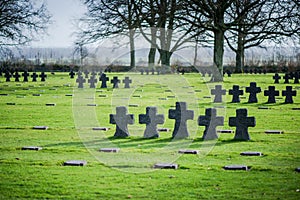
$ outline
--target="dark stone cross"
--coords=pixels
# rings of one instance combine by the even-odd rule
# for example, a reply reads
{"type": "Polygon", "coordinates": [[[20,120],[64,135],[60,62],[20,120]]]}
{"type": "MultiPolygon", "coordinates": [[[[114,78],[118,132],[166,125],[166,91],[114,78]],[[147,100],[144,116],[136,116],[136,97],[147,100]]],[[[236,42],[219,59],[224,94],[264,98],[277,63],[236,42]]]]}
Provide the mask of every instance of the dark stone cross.
{"type": "Polygon", "coordinates": [[[78,88],[82,88],[85,86],[83,85],[86,81],[82,76],[78,76],[78,79],[77,77],[76,81],[78,84],[78,88]]]}
{"type": "Polygon", "coordinates": [[[100,82],[101,80],[101,88],[107,88],[107,83],[105,82],[109,81],[109,79],[106,75],[105,73],[102,73],[99,79],[100,82]]]}
{"type": "Polygon", "coordinates": [[[129,79],[129,77],[125,77],[125,80],[124,78],[123,83],[126,85],[124,87],[126,88],[130,88],[130,83],[132,83],[132,80],[129,79]]]}
{"type": "Polygon", "coordinates": [[[217,117],[216,114],[216,109],[214,108],[207,108],[205,112],[205,116],[199,116],[198,121],[198,125],[201,126],[205,126],[205,128],[204,133],[202,138],[205,140],[209,140],[218,139],[218,137],[216,129],[217,126],[223,126],[224,124],[224,117],[217,117]]]}
{"type": "Polygon", "coordinates": [[[149,70],[147,68],[145,71],[147,76],[148,74],[149,76],[149,70]]]}
{"type": "Polygon", "coordinates": [[[113,77],[113,80],[112,78],[111,83],[113,83],[113,88],[118,88],[118,86],[119,88],[118,83],[120,83],[120,79],[119,81],[118,77],[114,76],[116,77],[113,77]]]}
{"type": "Polygon", "coordinates": [[[157,108],[155,107],[146,107],[146,114],[140,114],[139,117],[139,123],[142,124],[146,124],[146,128],[144,132],[144,138],[155,138],[159,137],[159,134],[157,130],[157,124],[163,124],[164,122],[164,115],[162,114],[157,114],[157,108]]]}
{"type": "Polygon", "coordinates": [[[279,96],[279,91],[275,90],[275,86],[269,86],[267,91],[266,89],[264,92],[264,96],[268,96],[268,102],[266,103],[276,103],[275,96],[279,96]]]}
{"type": "Polygon", "coordinates": [[[91,76],[95,76],[93,77],[97,76],[97,74],[94,70],[91,74],[91,76]]]}
{"type": "Polygon", "coordinates": [[[248,127],[255,127],[256,125],[255,117],[247,117],[247,109],[237,109],[236,112],[236,117],[229,117],[229,126],[235,126],[236,128],[235,136],[234,139],[237,140],[250,140],[250,137],[248,131],[248,127]]]}
{"type": "Polygon", "coordinates": [[[122,137],[120,138],[128,137],[129,135],[128,128],[128,124],[134,124],[134,115],[132,114],[127,114],[127,108],[123,106],[119,107],[116,107],[116,114],[110,114],[110,124],[116,124],[116,131],[114,135],[114,137],[122,137]]]}
{"type": "Polygon", "coordinates": [[[155,73],[155,69],[153,68],[151,70],[153,76],[155,73]]]}
{"type": "Polygon", "coordinates": [[[75,74],[73,70],[71,70],[69,74],[71,79],[73,79],[75,74]]]}
{"type": "Polygon", "coordinates": [[[240,101],[239,95],[240,96],[241,94],[242,96],[244,92],[242,91],[244,90],[239,90],[239,86],[237,85],[233,85],[233,89],[230,89],[229,91],[229,95],[233,95],[232,99],[232,103],[239,103],[240,101]]]}
{"type": "Polygon", "coordinates": [[[31,76],[32,78],[32,82],[36,82],[38,77],[38,76],[35,71],[31,76]]]}
{"type": "Polygon", "coordinates": [[[274,82],[275,84],[279,83],[280,78],[281,80],[281,75],[280,77],[278,73],[275,73],[274,77],[273,75],[274,82]]]}
{"type": "Polygon", "coordinates": [[[256,87],[256,82],[251,82],[250,85],[250,87],[246,87],[246,92],[249,93],[250,93],[249,96],[248,103],[256,103],[258,102],[257,97],[257,93],[260,93],[261,92],[261,88],[260,87],[256,87]]]}
{"type": "Polygon", "coordinates": [[[85,77],[86,78],[88,78],[89,74],[90,73],[86,70],[84,71],[85,77]]]}
{"type": "Polygon", "coordinates": [[[287,97],[285,99],[285,103],[293,103],[293,96],[296,96],[296,91],[294,90],[293,92],[292,87],[293,86],[286,86],[286,90],[284,91],[282,91],[282,96],[283,96],[287,97]]]}
{"type": "Polygon", "coordinates": [[[295,72],[294,76],[295,80],[294,78],[294,84],[298,84],[299,82],[300,72],[295,72]]]}
{"type": "Polygon", "coordinates": [[[144,74],[144,70],[142,69],[140,71],[142,76],[144,74]]]}
{"type": "Polygon", "coordinates": [[[17,70],[13,76],[15,78],[15,82],[19,82],[19,79],[21,76],[18,72],[17,70]]]}
{"type": "Polygon", "coordinates": [[[22,74],[23,78],[24,76],[23,82],[28,82],[28,77],[30,74],[26,71],[25,70],[22,74]]]}
{"type": "Polygon", "coordinates": [[[40,77],[42,82],[44,82],[46,77],[48,76],[43,72],[42,71],[41,75],[38,76],[40,77]]]}
{"type": "Polygon", "coordinates": [[[189,136],[189,134],[187,128],[187,120],[192,120],[194,117],[194,111],[190,110],[187,110],[187,107],[186,102],[176,102],[176,109],[169,109],[168,118],[171,119],[175,119],[175,124],[172,136],[174,138],[185,138],[189,136]]]}
{"type": "Polygon", "coordinates": [[[222,102],[222,95],[226,95],[226,90],[222,90],[222,85],[216,85],[214,90],[213,88],[211,91],[212,96],[213,95],[215,95],[214,102],[214,103],[218,103],[222,102]]]}
{"type": "Polygon", "coordinates": [[[4,77],[6,78],[6,82],[10,82],[11,75],[9,71],[6,71],[4,77]]]}
{"type": "Polygon", "coordinates": [[[89,80],[88,78],[88,83],[90,83],[90,88],[95,88],[95,86],[96,88],[95,83],[97,83],[97,78],[96,80],[95,76],[91,76],[89,80]]]}
{"type": "Polygon", "coordinates": [[[287,84],[289,83],[290,75],[287,73],[286,73],[283,78],[284,78],[285,82],[284,80],[284,83],[287,84]]]}

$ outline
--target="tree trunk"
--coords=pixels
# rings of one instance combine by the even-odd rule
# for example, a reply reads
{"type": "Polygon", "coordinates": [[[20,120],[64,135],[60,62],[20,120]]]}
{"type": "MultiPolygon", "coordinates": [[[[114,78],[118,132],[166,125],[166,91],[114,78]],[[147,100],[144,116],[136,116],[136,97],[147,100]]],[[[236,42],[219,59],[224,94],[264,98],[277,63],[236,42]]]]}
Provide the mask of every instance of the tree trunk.
{"type": "Polygon", "coordinates": [[[222,82],[223,80],[223,63],[224,45],[224,31],[222,30],[216,30],[214,33],[214,50],[213,63],[214,61],[213,70],[213,75],[211,81],[214,82],[222,82]]]}
{"type": "Polygon", "coordinates": [[[130,65],[131,69],[137,70],[135,68],[135,45],[134,40],[135,30],[130,29],[132,30],[129,31],[130,47],[130,65]]]}
{"type": "Polygon", "coordinates": [[[170,72],[170,62],[172,54],[173,53],[165,50],[161,50],[159,51],[160,53],[161,62],[163,69],[163,71],[166,72],[170,72]]]}
{"type": "Polygon", "coordinates": [[[236,65],[235,72],[239,73],[243,72],[244,64],[244,37],[242,33],[239,33],[238,36],[237,46],[236,57],[236,65]]]}
{"type": "Polygon", "coordinates": [[[155,62],[156,48],[155,43],[156,45],[156,32],[157,32],[155,28],[152,27],[151,30],[151,45],[150,50],[148,56],[148,67],[151,68],[149,69],[154,68],[155,62]]]}
{"type": "MultiPolygon", "coordinates": [[[[195,44],[194,58],[193,64],[195,67],[197,63],[198,49],[198,41],[196,41],[195,44]]],[[[196,40],[198,39],[197,37],[196,40]]]]}

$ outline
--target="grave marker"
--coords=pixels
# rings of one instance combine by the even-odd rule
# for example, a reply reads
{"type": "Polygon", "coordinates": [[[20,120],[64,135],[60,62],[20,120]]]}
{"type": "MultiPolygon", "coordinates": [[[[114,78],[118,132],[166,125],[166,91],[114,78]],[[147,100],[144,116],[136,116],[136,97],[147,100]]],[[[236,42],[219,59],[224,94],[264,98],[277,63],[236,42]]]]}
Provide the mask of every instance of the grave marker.
{"type": "Polygon", "coordinates": [[[21,76],[18,72],[17,70],[13,76],[15,78],[15,82],[19,82],[19,79],[21,76]]]}
{"type": "Polygon", "coordinates": [[[163,169],[178,169],[178,164],[174,164],[164,163],[158,163],[154,165],[154,168],[163,169]]]}
{"type": "Polygon", "coordinates": [[[139,117],[139,123],[142,124],[146,124],[146,128],[144,132],[144,138],[158,138],[159,136],[159,134],[157,130],[157,124],[163,124],[164,122],[164,115],[162,114],[157,114],[157,108],[155,107],[146,107],[146,114],[140,114],[139,117]]]}
{"type": "Polygon", "coordinates": [[[253,117],[247,117],[247,109],[237,109],[236,112],[236,117],[229,117],[229,126],[235,126],[236,128],[234,140],[250,140],[250,137],[248,131],[248,127],[255,127],[256,123],[255,118],[253,117]]]}
{"type": "Polygon", "coordinates": [[[6,71],[4,77],[6,78],[6,82],[10,82],[11,75],[10,72],[6,71]]]}
{"type": "Polygon", "coordinates": [[[222,101],[222,95],[226,95],[226,90],[222,90],[222,85],[216,85],[214,90],[213,88],[211,91],[212,96],[213,95],[215,95],[214,101],[212,102],[217,103],[221,103],[222,101]]]}
{"type": "Polygon", "coordinates": [[[22,74],[23,78],[23,82],[28,82],[28,78],[30,74],[26,71],[25,70],[22,74]]]}
{"type": "Polygon", "coordinates": [[[40,76],[38,77],[40,77],[42,82],[45,82],[45,80],[47,77],[47,76],[43,71],[40,76]]]}
{"type": "Polygon", "coordinates": [[[102,152],[111,153],[118,153],[120,150],[120,148],[102,148],[98,151],[102,152]]]}
{"type": "Polygon", "coordinates": [[[276,103],[276,101],[275,96],[279,96],[279,91],[275,90],[275,86],[269,86],[267,91],[266,89],[264,92],[264,96],[268,96],[268,100],[267,103],[276,103]]]}
{"type": "Polygon", "coordinates": [[[250,170],[251,167],[244,165],[230,165],[228,166],[224,166],[223,169],[228,170],[242,170],[246,171],[250,170]]]}
{"type": "Polygon", "coordinates": [[[132,83],[132,80],[129,79],[129,77],[125,77],[125,79],[123,81],[124,85],[125,84],[124,88],[130,88],[130,83],[132,83]]]}
{"type": "Polygon", "coordinates": [[[115,137],[122,137],[120,138],[128,137],[129,135],[128,128],[128,124],[133,124],[134,122],[134,115],[132,114],[127,114],[127,108],[123,106],[119,107],[116,107],[116,114],[110,114],[110,124],[116,124],[116,130],[114,136],[115,137]]]}
{"type": "Polygon", "coordinates": [[[265,133],[268,134],[283,134],[284,132],[280,130],[266,130],[265,133]]]}
{"type": "Polygon", "coordinates": [[[216,109],[212,108],[207,108],[205,112],[205,116],[199,116],[198,121],[198,125],[201,126],[205,126],[205,128],[202,139],[203,138],[205,140],[209,140],[218,139],[218,136],[216,131],[216,127],[219,126],[223,126],[224,124],[224,117],[217,117],[216,112],[217,112],[216,109]]]}
{"type": "Polygon", "coordinates": [[[282,91],[282,96],[283,96],[287,97],[285,99],[285,103],[293,103],[293,96],[296,96],[296,90],[292,90],[292,86],[286,86],[286,90],[284,91],[282,91]]]}
{"type": "Polygon", "coordinates": [[[73,79],[75,74],[73,70],[71,70],[69,74],[71,79],[73,79]]]}
{"type": "Polygon", "coordinates": [[[276,74],[273,76],[274,83],[277,84],[278,84],[280,79],[281,79],[281,75],[280,77],[278,73],[274,73],[276,74]]]}
{"type": "Polygon", "coordinates": [[[87,165],[87,161],[81,160],[70,160],[65,162],[64,161],[64,166],[83,166],[87,165]]]}
{"type": "Polygon", "coordinates": [[[22,150],[33,150],[37,151],[42,150],[42,147],[30,146],[25,146],[27,147],[22,147],[22,150]]]}
{"type": "Polygon", "coordinates": [[[240,154],[240,155],[245,156],[263,156],[263,153],[259,152],[243,152],[241,153],[240,154]]]}
{"type": "Polygon", "coordinates": [[[294,76],[295,80],[294,78],[294,84],[298,84],[299,83],[300,73],[300,72],[295,72],[294,76]]]}
{"type": "Polygon", "coordinates": [[[185,138],[189,136],[189,133],[187,127],[187,120],[192,120],[194,117],[194,111],[190,110],[187,110],[187,107],[186,102],[176,102],[176,109],[169,109],[168,118],[171,119],[175,119],[175,123],[174,128],[172,135],[173,138],[185,138]]]}
{"type": "Polygon", "coordinates": [[[48,126],[34,126],[33,129],[40,130],[47,130],[48,128],[48,126]]]}
{"type": "Polygon", "coordinates": [[[107,88],[107,83],[105,82],[109,81],[109,79],[106,75],[105,73],[102,73],[99,79],[100,82],[101,80],[101,88],[107,88]]]}
{"type": "Polygon", "coordinates": [[[283,78],[284,78],[285,82],[284,80],[284,83],[287,84],[289,83],[290,75],[287,73],[286,73],[283,78]]]}
{"type": "Polygon", "coordinates": [[[78,75],[78,78],[76,79],[76,83],[78,83],[78,88],[83,88],[84,86],[84,84],[86,81],[83,77],[78,75]]]}
{"type": "Polygon", "coordinates": [[[97,83],[97,78],[96,80],[95,76],[91,76],[89,80],[88,79],[88,83],[90,83],[90,88],[96,88],[95,83],[97,83]]]}
{"type": "Polygon", "coordinates": [[[258,102],[257,97],[257,93],[260,93],[261,92],[261,88],[256,86],[256,82],[251,82],[250,85],[250,87],[246,87],[246,92],[249,93],[250,93],[249,96],[248,103],[256,103],[258,102]]]}
{"type": "Polygon", "coordinates": [[[116,75],[115,78],[114,76],[112,80],[111,81],[112,85],[113,83],[113,88],[119,88],[118,83],[120,83],[120,81],[116,75]]]}
{"type": "Polygon", "coordinates": [[[179,150],[178,153],[185,154],[197,154],[200,152],[197,150],[179,150]]]}
{"type": "Polygon", "coordinates": [[[84,72],[86,80],[87,78],[88,80],[89,74],[89,73],[86,69],[84,72]]]}
{"type": "Polygon", "coordinates": [[[32,80],[32,82],[36,82],[38,77],[38,76],[35,71],[31,76],[32,80]]]}
{"type": "Polygon", "coordinates": [[[229,90],[229,95],[233,95],[232,100],[231,102],[234,103],[238,103],[240,102],[240,98],[239,96],[244,94],[243,90],[239,90],[239,86],[237,85],[233,85],[233,88],[229,90]]]}

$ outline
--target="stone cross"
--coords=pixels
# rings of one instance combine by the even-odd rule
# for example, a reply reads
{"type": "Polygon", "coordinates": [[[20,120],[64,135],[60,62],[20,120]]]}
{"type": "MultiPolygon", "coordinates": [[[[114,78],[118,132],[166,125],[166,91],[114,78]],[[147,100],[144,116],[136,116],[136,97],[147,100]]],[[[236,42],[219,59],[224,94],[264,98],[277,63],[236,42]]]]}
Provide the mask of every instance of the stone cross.
{"type": "Polygon", "coordinates": [[[230,95],[233,95],[232,99],[232,103],[239,103],[240,101],[239,95],[240,96],[241,94],[242,96],[244,92],[242,91],[244,90],[239,90],[239,86],[237,85],[233,85],[233,89],[230,89],[229,92],[230,95]]]}
{"type": "Polygon", "coordinates": [[[18,72],[17,70],[13,76],[15,78],[15,82],[19,82],[19,79],[21,76],[18,72]]]}
{"type": "Polygon", "coordinates": [[[258,102],[256,94],[261,92],[261,88],[260,87],[256,87],[256,82],[251,82],[250,85],[250,87],[246,87],[246,92],[249,93],[250,93],[249,96],[248,103],[256,103],[258,102]]]}
{"type": "Polygon", "coordinates": [[[129,77],[125,77],[125,80],[124,78],[123,83],[126,85],[124,87],[126,88],[130,88],[130,83],[132,83],[132,80],[129,79],[129,77]]]}
{"type": "Polygon", "coordinates": [[[290,75],[287,73],[286,73],[283,78],[284,78],[285,82],[284,80],[284,83],[287,84],[289,83],[290,75]]]}
{"type": "Polygon", "coordinates": [[[71,79],[73,79],[75,74],[73,70],[71,70],[69,74],[71,79]]]}
{"type": "Polygon", "coordinates": [[[189,136],[189,133],[187,129],[187,120],[192,120],[194,117],[194,111],[190,110],[187,110],[187,107],[186,102],[176,102],[176,109],[169,109],[168,118],[171,119],[175,119],[175,123],[173,132],[172,137],[175,138],[185,138],[189,136]]]}
{"type": "Polygon", "coordinates": [[[88,83],[90,83],[90,88],[95,88],[95,86],[96,88],[95,83],[97,83],[97,78],[96,80],[95,76],[91,76],[89,80],[88,79],[88,83]]]}
{"type": "Polygon", "coordinates": [[[201,126],[205,126],[205,128],[204,133],[202,138],[205,140],[219,139],[218,138],[218,137],[216,129],[217,126],[223,126],[224,124],[224,117],[217,117],[216,114],[216,109],[214,108],[207,108],[205,112],[205,116],[199,116],[198,121],[198,125],[201,126]]]}
{"type": "Polygon", "coordinates": [[[35,71],[31,76],[32,78],[32,82],[36,82],[38,77],[38,76],[35,71]]]}
{"type": "Polygon", "coordinates": [[[155,107],[146,107],[146,114],[140,114],[139,117],[139,123],[142,124],[146,124],[146,128],[144,132],[144,138],[155,138],[159,137],[159,134],[157,130],[157,124],[163,124],[164,122],[164,115],[162,114],[157,114],[157,108],[155,107]]]}
{"type": "Polygon", "coordinates": [[[88,78],[89,74],[90,73],[86,70],[84,71],[85,77],[86,78],[88,78]]]}
{"type": "Polygon", "coordinates": [[[149,76],[149,70],[147,68],[145,71],[147,76],[148,74],[149,76]]]}
{"type": "Polygon", "coordinates": [[[82,88],[85,86],[83,85],[86,81],[82,76],[78,75],[78,79],[77,77],[76,81],[78,84],[78,88],[82,88]]]}
{"type": "Polygon", "coordinates": [[[280,78],[281,80],[281,75],[280,77],[278,73],[275,73],[274,77],[273,75],[274,82],[275,84],[279,83],[280,78]]]}
{"type": "Polygon", "coordinates": [[[296,96],[296,91],[294,90],[293,92],[292,87],[293,86],[286,86],[286,90],[284,91],[282,91],[282,96],[283,96],[287,97],[285,99],[285,103],[293,103],[293,96],[296,96]]]}
{"type": "Polygon", "coordinates": [[[128,128],[128,124],[133,124],[134,122],[134,115],[132,114],[127,114],[127,108],[123,106],[119,107],[116,107],[116,114],[110,114],[110,124],[116,124],[116,131],[114,135],[114,137],[122,137],[120,138],[128,137],[129,135],[128,128]]]}
{"type": "Polygon", "coordinates": [[[268,96],[268,102],[266,103],[276,103],[275,96],[279,96],[279,91],[277,90],[275,90],[275,86],[269,86],[267,91],[266,89],[264,92],[264,96],[268,96]]]}
{"type": "Polygon", "coordinates": [[[38,77],[40,77],[42,82],[44,82],[46,77],[48,76],[43,72],[42,72],[40,76],[38,77]]]}
{"type": "Polygon", "coordinates": [[[109,79],[106,75],[105,73],[102,73],[99,79],[100,82],[101,80],[101,88],[107,88],[107,83],[105,82],[109,81],[109,79]]]}
{"type": "Polygon", "coordinates": [[[113,77],[113,80],[112,78],[111,83],[113,83],[113,88],[118,88],[118,86],[119,88],[118,83],[120,83],[120,79],[119,81],[118,77],[114,76],[116,77],[113,77]]]}
{"type": "Polygon", "coordinates": [[[236,112],[236,117],[229,117],[229,126],[235,126],[236,128],[235,136],[234,139],[237,140],[250,140],[250,137],[248,131],[248,127],[254,127],[256,126],[256,122],[254,117],[247,117],[247,109],[237,109],[236,112]]]}
{"type": "Polygon", "coordinates": [[[144,74],[144,70],[142,69],[140,71],[142,76],[144,74]]]}
{"type": "Polygon", "coordinates": [[[213,88],[211,91],[212,96],[213,95],[215,95],[214,102],[214,103],[218,103],[222,102],[222,95],[226,95],[226,90],[222,90],[222,85],[216,85],[214,90],[213,88]]]}
{"type": "Polygon", "coordinates": [[[23,78],[24,76],[23,82],[28,82],[28,77],[30,74],[26,71],[25,70],[22,74],[23,78]]]}
{"type": "Polygon", "coordinates": [[[6,71],[4,77],[6,78],[6,82],[10,82],[11,75],[9,71],[6,71]]]}

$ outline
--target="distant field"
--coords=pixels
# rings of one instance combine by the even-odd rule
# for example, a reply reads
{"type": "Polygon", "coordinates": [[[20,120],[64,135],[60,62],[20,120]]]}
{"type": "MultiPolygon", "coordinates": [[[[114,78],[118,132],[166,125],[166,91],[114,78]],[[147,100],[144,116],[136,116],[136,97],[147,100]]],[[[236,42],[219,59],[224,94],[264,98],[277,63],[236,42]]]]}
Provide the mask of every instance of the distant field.
{"type": "Polygon", "coordinates": [[[78,89],[75,79],[70,79],[67,73],[57,73],[53,75],[49,74],[46,82],[5,82],[5,77],[0,77],[0,94],[8,94],[0,96],[0,146],[1,150],[0,161],[0,199],[300,199],[300,176],[294,169],[300,166],[300,110],[292,110],[292,108],[300,108],[300,84],[274,84],[272,78],[273,74],[261,75],[247,75],[235,74],[231,77],[225,77],[222,86],[228,91],[223,103],[212,103],[213,98],[210,94],[210,90],[215,84],[208,83],[209,77],[202,78],[199,74],[171,75],[149,75],[108,73],[108,77],[118,76],[121,81],[119,89],[113,89],[109,80],[108,89],[100,89],[100,82],[95,89],[89,89],[87,82],[84,89],[78,89]],[[224,115],[224,126],[217,129],[236,129],[228,126],[228,118],[236,115],[236,108],[248,108],[248,116],[256,116],[256,127],[249,128],[251,141],[233,141],[234,134],[220,134],[217,141],[202,141],[204,127],[196,125],[198,116],[205,114],[205,108],[217,107],[219,117],[224,115]],[[266,104],[267,98],[262,93],[258,94],[258,103],[251,104],[247,103],[248,95],[245,91],[240,103],[230,103],[232,96],[227,94],[233,85],[238,85],[244,89],[254,80],[263,91],[270,85],[275,85],[280,94],[276,104],[266,104]],[[189,138],[177,141],[171,139],[174,120],[168,118],[168,109],[174,109],[175,101],[186,101],[189,109],[194,111],[194,120],[188,120],[189,138]],[[165,123],[157,126],[172,129],[168,132],[160,132],[160,137],[156,139],[143,139],[145,124],[138,124],[138,114],[145,114],[146,106],[156,106],[159,114],[165,114],[165,123]],[[115,113],[115,106],[127,106],[129,113],[135,115],[135,123],[128,126],[131,137],[124,139],[114,139],[115,125],[109,123],[109,114],[115,113]],[[281,94],[287,85],[293,86],[297,93],[293,104],[285,104],[281,94]],[[179,165],[178,169],[153,170],[152,166],[158,162],[173,162],[179,165]],[[238,164],[251,166],[251,171],[225,171],[222,166],[238,164]],[[86,160],[88,165],[81,167],[62,166],[66,160],[86,160]],[[181,155],[176,152],[182,148],[200,150],[200,155],[181,155]],[[100,147],[117,147],[121,149],[119,153],[114,154],[98,152],[100,147]],[[251,157],[239,156],[243,151],[259,151],[265,155],[260,157],[251,157]],[[39,146],[44,148],[40,151],[21,151],[22,146],[39,146]],[[125,89],[122,81],[126,75],[132,79],[131,89],[125,89]],[[285,134],[264,134],[265,130],[282,130],[285,134]],[[49,130],[32,130],[33,126],[48,126],[49,130]],[[108,127],[108,131],[93,131],[91,127],[108,127]],[[55,106],[46,106],[47,103],[55,103],[55,106]],[[87,104],[97,104],[97,106],[87,106],[87,104]],[[270,109],[258,109],[265,106],[270,109]]]}

